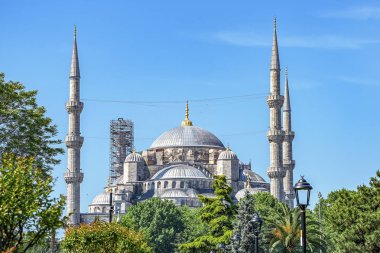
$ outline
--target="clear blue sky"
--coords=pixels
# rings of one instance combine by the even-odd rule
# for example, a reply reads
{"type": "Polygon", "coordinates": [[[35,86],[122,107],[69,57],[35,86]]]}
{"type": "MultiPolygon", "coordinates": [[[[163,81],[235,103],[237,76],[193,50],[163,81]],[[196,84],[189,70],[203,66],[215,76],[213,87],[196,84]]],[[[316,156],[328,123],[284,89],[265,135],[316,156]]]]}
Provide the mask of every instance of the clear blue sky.
{"type": "MultiPolygon", "coordinates": [[[[82,96],[85,106],[82,116],[82,135],[86,138],[82,150],[82,166],[85,176],[82,186],[82,211],[87,211],[87,206],[95,195],[101,192],[107,181],[109,162],[109,120],[122,117],[135,121],[135,145],[137,150],[147,149],[151,142],[164,131],[179,125],[184,116],[185,100],[190,100],[190,118],[195,124],[212,132],[233,149],[244,162],[252,161],[254,170],[267,178],[266,171],[269,161],[269,147],[266,135],[269,123],[269,112],[265,97],[269,90],[269,69],[274,15],[278,20],[278,36],[282,69],[288,66],[294,129],[296,133],[294,144],[294,156],[296,161],[295,180],[304,175],[314,187],[313,200],[317,199],[317,192],[327,193],[344,187],[350,189],[367,182],[379,167],[380,135],[379,103],[380,87],[379,67],[380,51],[380,4],[376,1],[246,1],[196,0],[190,1],[163,0],[159,1],[1,1],[0,6],[1,12],[0,71],[6,73],[6,79],[21,81],[29,89],[38,89],[38,103],[44,105],[59,129],[59,138],[63,139],[67,132],[68,119],[64,104],[68,100],[69,83],[68,79],[73,37],[73,24],[78,26],[78,46],[82,79],[82,96]],[[182,103],[106,103],[86,101],[92,99],[131,101],[182,101],[182,103]],[[198,101],[192,100],[245,95],[252,96],[230,99],[198,101]]],[[[56,192],[66,194],[66,188],[63,177],[66,166],[66,156],[62,156],[62,163],[53,170],[57,179],[56,192]]]]}

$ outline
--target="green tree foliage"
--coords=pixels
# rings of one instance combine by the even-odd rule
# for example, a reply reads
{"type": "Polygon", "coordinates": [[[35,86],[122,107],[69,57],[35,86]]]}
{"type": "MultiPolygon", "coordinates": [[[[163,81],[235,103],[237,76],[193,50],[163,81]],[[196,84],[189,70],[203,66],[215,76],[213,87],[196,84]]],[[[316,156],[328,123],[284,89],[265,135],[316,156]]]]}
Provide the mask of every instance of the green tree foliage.
{"type": "Polygon", "coordinates": [[[159,253],[174,252],[178,239],[177,234],[178,234],[184,231],[185,227],[184,221],[180,209],[174,205],[171,201],[166,200],[162,200],[158,198],[154,198],[141,202],[136,205],[132,206],[127,210],[126,214],[122,219],[122,224],[134,230],[139,231],[144,234],[154,251],[159,253]]]}
{"type": "Polygon", "coordinates": [[[144,240],[144,236],[117,223],[96,222],[92,224],[83,224],[78,227],[71,227],[66,230],[65,238],[61,243],[64,252],[69,253],[143,253],[148,253],[153,252],[152,250],[144,240]]]}
{"type": "Polygon", "coordinates": [[[255,212],[254,203],[254,198],[252,194],[246,194],[246,196],[239,201],[238,207],[237,214],[234,224],[234,235],[240,237],[240,239],[233,241],[231,239],[230,245],[232,253],[254,253],[254,240],[255,238],[253,232],[252,234],[253,228],[251,221],[255,212]]]}
{"type": "Polygon", "coordinates": [[[196,238],[204,235],[207,234],[208,230],[208,226],[200,220],[200,208],[191,208],[187,206],[183,206],[179,208],[182,214],[182,218],[184,222],[184,229],[178,236],[178,241],[179,243],[183,243],[192,241],[196,238]]]}
{"type": "MultiPolygon", "coordinates": [[[[275,216],[277,218],[267,220],[267,232],[270,235],[266,237],[271,239],[269,244],[270,248],[270,252],[279,252],[283,253],[300,252],[301,223],[301,212],[299,208],[292,209],[291,211],[286,204],[281,203],[282,211],[275,216]]],[[[319,229],[319,222],[314,219],[312,215],[308,214],[306,218],[307,236],[306,240],[308,249],[312,252],[319,252],[319,250],[325,251],[325,242],[319,229]]]]}
{"type": "Polygon", "coordinates": [[[25,91],[25,87],[21,83],[11,81],[5,82],[3,73],[0,73],[0,154],[7,153],[12,153],[18,156],[27,156],[34,157],[38,167],[51,170],[51,166],[59,163],[59,159],[56,159],[56,155],[63,153],[63,150],[53,146],[61,143],[61,141],[53,138],[57,135],[57,130],[56,126],[52,124],[52,120],[45,116],[46,111],[44,107],[38,106],[36,102],[36,97],[37,91],[25,91]]]}
{"type": "Polygon", "coordinates": [[[369,186],[362,185],[355,190],[348,190],[344,189],[332,192],[328,196],[321,206],[323,213],[324,220],[323,225],[323,230],[329,239],[330,243],[328,252],[337,253],[367,252],[370,253],[380,252],[380,175],[380,171],[377,171],[376,176],[371,178],[369,186]]]}
{"type": "Polygon", "coordinates": [[[217,250],[219,244],[228,244],[232,233],[233,226],[232,221],[236,212],[236,208],[232,201],[231,196],[232,189],[226,181],[226,177],[222,175],[223,176],[214,176],[213,189],[216,197],[209,198],[199,194],[199,199],[203,206],[200,210],[200,217],[203,222],[206,223],[209,228],[207,234],[201,236],[190,242],[179,245],[180,252],[209,252],[212,250],[217,250]]]}
{"type": "Polygon", "coordinates": [[[64,200],[62,196],[58,199],[49,197],[53,190],[53,179],[45,174],[44,170],[35,167],[35,159],[31,157],[18,157],[13,154],[4,154],[0,166],[0,252],[4,251],[13,247],[18,252],[26,252],[28,249],[37,244],[43,239],[52,231],[63,226],[64,220],[62,214],[64,207],[64,200]]]}

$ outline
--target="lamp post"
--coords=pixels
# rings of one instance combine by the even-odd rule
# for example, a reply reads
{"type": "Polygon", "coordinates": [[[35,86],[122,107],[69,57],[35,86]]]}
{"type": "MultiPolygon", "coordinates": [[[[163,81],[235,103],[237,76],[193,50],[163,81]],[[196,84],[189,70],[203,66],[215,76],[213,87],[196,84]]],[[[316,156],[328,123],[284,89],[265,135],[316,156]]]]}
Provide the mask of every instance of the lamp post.
{"type": "Polygon", "coordinates": [[[309,204],[310,196],[310,191],[312,190],[312,186],[305,180],[303,176],[300,177],[302,178],[298,181],[294,187],[296,198],[297,204],[301,211],[301,222],[302,234],[301,239],[302,253],[306,253],[306,209],[309,204]]]}
{"type": "Polygon", "coordinates": [[[110,193],[109,208],[109,223],[110,223],[112,222],[113,208],[114,210],[112,198],[113,193],[112,195],[112,190],[110,190],[109,195],[110,193]]]}
{"type": "MultiPolygon", "coordinates": [[[[321,192],[318,192],[319,203],[318,207],[319,206],[318,210],[319,212],[319,222],[320,236],[320,240],[322,240],[322,224],[321,209],[321,202],[322,196],[321,192]]],[[[320,253],[322,253],[322,249],[320,249],[320,253]]]]}
{"type": "Polygon", "coordinates": [[[254,213],[252,218],[251,222],[253,226],[253,231],[255,238],[255,253],[258,253],[259,251],[259,236],[262,226],[263,220],[260,218],[258,213],[254,213]]]}

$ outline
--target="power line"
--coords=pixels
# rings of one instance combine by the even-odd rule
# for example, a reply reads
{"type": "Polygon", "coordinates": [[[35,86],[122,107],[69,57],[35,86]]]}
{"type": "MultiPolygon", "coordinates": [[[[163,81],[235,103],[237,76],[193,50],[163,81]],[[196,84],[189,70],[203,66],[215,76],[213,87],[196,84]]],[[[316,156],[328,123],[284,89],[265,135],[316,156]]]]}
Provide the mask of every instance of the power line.
{"type": "MultiPolygon", "coordinates": [[[[186,102],[186,100],[155,100],[157,101],[151,100],[152,101],[144,100],[116,100],[100,99],[84,98],[83,101],[91,102],[110,103],[119,103],[132,104],[147,105],[168,104],[177,104],[186,102]]],[[[192,103],[208,103],[212,102],[240,100],[251,98],[256,99],[264,97],[268,94],[266,93],[258,93],[254,94],[249,94],[233,96],[217,97],[212,98],[192,99],[187,100],[192,103]]]]}
{"type": "MultiPolygon", "coordinates": [[[[223,134],[217,135],[221,137],[238,136],[242,136],[255,135],[267,132],[267,130],[259,130],[261,131],[243,132],[231,133],[227,134],[223,134]]],[[[110,137],[92,136],[84,136],[85,139],[110,139],[110,137]]],[[[134,137],[135,140],[153,140],[157,138],[158,137],[134,137]]]]}

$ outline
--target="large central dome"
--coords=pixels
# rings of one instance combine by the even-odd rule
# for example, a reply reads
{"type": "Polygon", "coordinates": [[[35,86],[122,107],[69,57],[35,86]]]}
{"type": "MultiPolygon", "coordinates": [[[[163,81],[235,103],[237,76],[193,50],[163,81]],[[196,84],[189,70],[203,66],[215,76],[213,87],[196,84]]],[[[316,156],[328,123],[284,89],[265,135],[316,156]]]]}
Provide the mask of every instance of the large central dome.
{"type": "Polygon", "coordinates": [[[220,148],[224,148],[223,144],[215,135],[208,131],[193,125],[189,118],[189,110],[188,103],[186,103],[186,114],[181,126],[172,129],[163,133],[154,141],[150,147],[152,149],[162,148],[177,147],[201,147],[220,148]]]}
{"type": "Polygon", "coordinates": [[[151,144],[150,148],[152,149],[174,147],[209,147],[224,148],[223,144],[215,135],[208,131],[203,129],[196,126],[179,126],[163,133],[151,144]]]}

